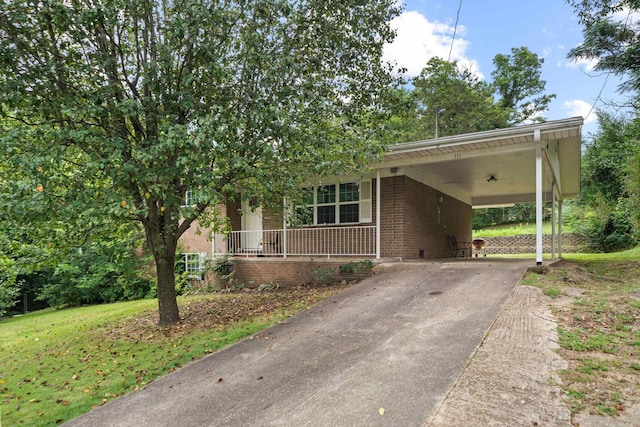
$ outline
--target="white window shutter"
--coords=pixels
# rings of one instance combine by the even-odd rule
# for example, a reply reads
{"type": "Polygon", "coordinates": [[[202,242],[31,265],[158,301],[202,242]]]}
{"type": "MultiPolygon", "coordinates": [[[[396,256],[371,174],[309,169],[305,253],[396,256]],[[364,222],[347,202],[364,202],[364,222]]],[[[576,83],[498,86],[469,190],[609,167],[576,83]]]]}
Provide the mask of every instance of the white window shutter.
{"type": "Polygon", "coordinates": [[[360,210],[359,215],[360,217],[359,222],[363,223],[367,223],[372,222],[372,192],[371,188],[372,182],[371,180],[360,180],[360,210]]]}

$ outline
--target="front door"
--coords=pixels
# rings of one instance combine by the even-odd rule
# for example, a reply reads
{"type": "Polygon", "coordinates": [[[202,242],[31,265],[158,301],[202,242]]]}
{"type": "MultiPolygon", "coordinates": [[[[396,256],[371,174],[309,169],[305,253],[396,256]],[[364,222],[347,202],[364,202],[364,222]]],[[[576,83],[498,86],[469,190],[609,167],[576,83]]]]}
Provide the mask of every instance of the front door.
{"type": "Polygon", "coordinates": [[[257,252],[261,250],[262,242],[262,209],[255,198],[253,199],[243,201],[242,206],[242,242],[243,250],[252,252],[255,251],[257,252]]]}

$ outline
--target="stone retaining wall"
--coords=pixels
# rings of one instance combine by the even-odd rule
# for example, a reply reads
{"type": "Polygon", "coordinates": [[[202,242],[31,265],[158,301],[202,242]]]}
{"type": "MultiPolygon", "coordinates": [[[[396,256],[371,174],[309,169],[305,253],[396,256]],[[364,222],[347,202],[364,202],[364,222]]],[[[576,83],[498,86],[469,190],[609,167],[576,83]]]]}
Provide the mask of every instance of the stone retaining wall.
{"type": "MultiPolygon", "coordinates": [[[[535,234],[526,234],[524,235],[497,237],[491,237],[483,238],[487,241],[483,249],[488,254],[513,254],[536,253],[536,238],[535,234]]],[[[562,249],[563,253],[570,253],[589,252],[587,239],[581,236],[568,233],[563,235],[563,244],[562,249]]],[[[543,252],[547,253],[551,253],[551,235],[545,234],[543,237],[543,252]]]]}

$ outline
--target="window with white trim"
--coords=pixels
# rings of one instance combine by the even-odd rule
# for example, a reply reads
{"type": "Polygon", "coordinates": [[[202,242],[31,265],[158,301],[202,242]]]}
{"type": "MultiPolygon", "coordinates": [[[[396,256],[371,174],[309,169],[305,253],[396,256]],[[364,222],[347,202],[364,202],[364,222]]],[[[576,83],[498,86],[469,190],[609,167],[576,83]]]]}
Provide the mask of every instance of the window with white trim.
{"type": "Polygon", "coordinates": [[[182,202],[181,206],[195,206],[198,202],[199,204],[199,196],[197,191],[193,189],[190,189],[185,192],[185,196],[182,202]]]}
{"type": "Polygon", "coordinates": [[[205,268],[206,253],[184,253],[184,269],[188,276],[197,278],[201,279],[204,272],[205,268]]]}
{"type": "Polygon", "coordinates": [[[296,216],[299,223],[305,225],[352,224],[371,221],[371,188],[371,180],[335,183],[303,188],[303,204],[296,206],[296,216]]]}

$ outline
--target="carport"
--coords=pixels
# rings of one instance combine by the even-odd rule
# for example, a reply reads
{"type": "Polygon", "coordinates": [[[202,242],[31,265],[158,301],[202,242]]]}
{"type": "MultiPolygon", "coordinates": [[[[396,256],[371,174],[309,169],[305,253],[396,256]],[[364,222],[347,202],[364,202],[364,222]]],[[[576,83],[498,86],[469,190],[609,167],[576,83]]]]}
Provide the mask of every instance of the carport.
{"type": "Polygon", "coordinates": [[[536,202],[536,263],[541,265],[543,257],[542,232],[544,202],[551,202],[552,238],[552,259],[562,255],[562,204],[565,199],[577,197],[580,192],[581,146],[581,127],[584,120],[580,117],[565,119],[482,132],[400,144],[391,147],[381,163],[374,165],[379,180],[381,174],[401,168],[413,171],[414,175],[423,177],[423,181],[435,189],[477,208],[506,206],[521,202],[536,202]]]}

